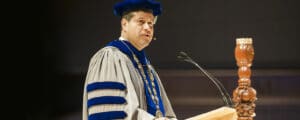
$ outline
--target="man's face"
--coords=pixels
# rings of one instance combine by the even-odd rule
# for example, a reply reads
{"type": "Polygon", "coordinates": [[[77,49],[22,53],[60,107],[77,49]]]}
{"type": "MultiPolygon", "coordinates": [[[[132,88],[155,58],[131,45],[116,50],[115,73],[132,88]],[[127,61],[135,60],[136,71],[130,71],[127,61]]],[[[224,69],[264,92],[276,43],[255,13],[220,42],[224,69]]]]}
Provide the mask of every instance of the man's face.
{"type": "Polygon", "coordinates": [[[148,46],[152,40],[154,29],[154,17],[152,13],[149,13],[141,11],[136,11],[138,12],[133,12],[133,16],[128,22],[126,19],[122,19],[122,25],[125,36],[129,41],[134,46],[139,50],[141,50],[148,46]]]}

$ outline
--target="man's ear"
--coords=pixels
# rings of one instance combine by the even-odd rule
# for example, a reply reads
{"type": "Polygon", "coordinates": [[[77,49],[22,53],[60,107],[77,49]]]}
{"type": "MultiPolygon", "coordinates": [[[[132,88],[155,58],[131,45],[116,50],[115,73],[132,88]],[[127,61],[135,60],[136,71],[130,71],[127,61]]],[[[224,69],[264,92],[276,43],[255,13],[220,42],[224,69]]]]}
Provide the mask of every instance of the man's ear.
{"type": "Polygon", "coordinates": [[[122,18],[121,20],[121,24],[122,30],[126,32],[127,30],[128,21],[126,19],[122,18]]]}

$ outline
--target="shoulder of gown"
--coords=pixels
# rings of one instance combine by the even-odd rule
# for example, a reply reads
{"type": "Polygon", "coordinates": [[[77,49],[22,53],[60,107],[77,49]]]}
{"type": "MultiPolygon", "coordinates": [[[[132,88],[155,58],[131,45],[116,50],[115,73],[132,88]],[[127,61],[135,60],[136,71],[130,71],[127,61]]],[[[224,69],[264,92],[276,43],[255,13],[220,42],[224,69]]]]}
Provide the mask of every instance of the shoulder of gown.
{"type": "MultiPolygon", "coordinates": [[[[141,93],[140,91],[136,91],[134,85],[131,81],[137,81],[138,77],[139,76],[135,73],[135,69],[129,58],[117,48],[112,46],[108,46],[103,48],[93,55],[91,59],[86,77],[84,88],[83,105],[83,120],[106,119],[126,119],[130,120],[137,119],[140,113],[148,113],[143,110],[139,109],[141,97],[136,93],[141,93]]],[[[153,116],[147,116],[152,119],[153,116]]]]}

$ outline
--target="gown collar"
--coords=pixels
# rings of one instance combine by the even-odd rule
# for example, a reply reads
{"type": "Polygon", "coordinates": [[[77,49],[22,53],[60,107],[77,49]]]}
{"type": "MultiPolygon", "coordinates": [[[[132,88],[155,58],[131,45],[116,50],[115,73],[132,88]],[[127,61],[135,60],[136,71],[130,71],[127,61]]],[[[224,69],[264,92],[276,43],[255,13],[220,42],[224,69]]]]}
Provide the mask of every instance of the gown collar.
{"type": "Polygon", "coordinates": [[[147,55],[146,57],[145,51],[144,49],[140,51],[133,46],[129,41],[121,37],[117,40],[115,40],[107,44],[106,46],[112,46],[116,47],[121,51],[130,57],[131,60],[134,61],[133,56],[133,54],[135,54],[141,63],[141,64],[146,65],[148,60],[147,59],[147,55]]]}

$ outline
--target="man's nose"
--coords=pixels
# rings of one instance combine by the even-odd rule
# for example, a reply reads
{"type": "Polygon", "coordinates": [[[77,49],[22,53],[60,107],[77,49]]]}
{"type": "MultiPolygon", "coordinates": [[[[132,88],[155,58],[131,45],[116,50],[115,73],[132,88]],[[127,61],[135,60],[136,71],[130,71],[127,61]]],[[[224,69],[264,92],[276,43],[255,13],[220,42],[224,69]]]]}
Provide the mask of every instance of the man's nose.
{"type": "Polygon", "coordinates": [[[144,24],[143,28],[146,30],[150,31],[152,29],[151,25],[150,25],[146,23],[147,24],[144,24]]]}

